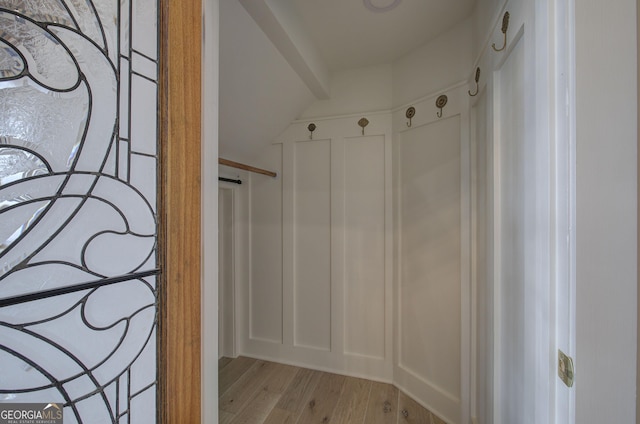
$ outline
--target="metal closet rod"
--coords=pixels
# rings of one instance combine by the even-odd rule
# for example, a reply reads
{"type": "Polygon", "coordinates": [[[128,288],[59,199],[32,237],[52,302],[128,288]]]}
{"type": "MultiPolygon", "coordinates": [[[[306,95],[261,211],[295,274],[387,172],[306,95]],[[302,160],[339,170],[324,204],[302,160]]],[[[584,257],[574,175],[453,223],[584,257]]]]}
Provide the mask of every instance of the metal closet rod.
{"type": "Polygon", "coordinates": [[[219,177],[218,180],[224,182],[234,183],[240,185],[242,184],[242,181],[239,179],[231,179],[223,177],[219,177]]]}
{"type": "Polygon", "coordinates": [[[272,177],[276,177],[277,173],[263,169],[254,167],[244,164],[236,162],[221,158],[219,158],[219,164],[256,173],[266,175],[272,177]]]}

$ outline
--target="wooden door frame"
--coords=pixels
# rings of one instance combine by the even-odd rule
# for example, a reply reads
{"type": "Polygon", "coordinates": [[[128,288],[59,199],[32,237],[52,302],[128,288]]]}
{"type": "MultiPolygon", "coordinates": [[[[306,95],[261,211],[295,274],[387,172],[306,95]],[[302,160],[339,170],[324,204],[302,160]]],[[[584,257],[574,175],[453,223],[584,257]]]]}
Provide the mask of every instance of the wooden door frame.
{"type": "Polygon", "coordinates": [[[201,208],[201,116],[202,0],[160,0],[161,68],[160,109],[161,122],[160,129],[161,150],[160,159],[161,177],[159,246],[162,268],[159,321],[158,377],[159,381],[158,407],[160,423],[195,424],[202,422],[201,403],[201,208]]]}

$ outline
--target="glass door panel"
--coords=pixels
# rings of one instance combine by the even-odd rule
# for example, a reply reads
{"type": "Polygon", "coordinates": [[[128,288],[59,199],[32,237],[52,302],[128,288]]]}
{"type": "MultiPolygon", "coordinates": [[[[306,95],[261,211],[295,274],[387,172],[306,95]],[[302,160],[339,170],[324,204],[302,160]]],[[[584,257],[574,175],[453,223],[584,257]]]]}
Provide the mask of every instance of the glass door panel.
{"type": "Polygon", "coordinates": [[[64,413],[64,423],[156,423],[158,276],[160,272],[157,251],[158,121],[158,0],[0,0],[0,404],[23,403],[55,403],[64,413]]]}

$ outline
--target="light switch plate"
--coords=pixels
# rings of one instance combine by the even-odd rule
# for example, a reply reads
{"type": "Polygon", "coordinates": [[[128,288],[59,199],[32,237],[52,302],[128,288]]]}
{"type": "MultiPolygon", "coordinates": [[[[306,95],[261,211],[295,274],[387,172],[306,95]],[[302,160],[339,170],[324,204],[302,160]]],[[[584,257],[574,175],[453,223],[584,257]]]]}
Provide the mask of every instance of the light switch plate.
{"type": "Polygon", "coordinates": [[[573,359],[560,350],[558,350],[558,375],[567,387],[571,388],[574,383],[574,366],[573,359]]]}

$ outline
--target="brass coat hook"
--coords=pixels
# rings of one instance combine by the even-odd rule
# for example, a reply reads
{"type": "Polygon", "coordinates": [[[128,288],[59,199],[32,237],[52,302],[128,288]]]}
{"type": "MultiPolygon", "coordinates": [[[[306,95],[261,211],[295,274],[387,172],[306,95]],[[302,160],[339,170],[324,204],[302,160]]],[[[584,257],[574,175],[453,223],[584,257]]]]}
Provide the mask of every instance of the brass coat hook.
{"type": "Polygon", "coordinates": [[[365,128],[369,123],[368,119],[367,119],[363,117],[358,121],[358,125],[362,128],[362,134],[364,137],[364,130],[365,128]]]}
{"type": "Polygon", "coordinates": [[[479,67],[477,67],[475,75],[475,79],[476,87],[475,93],[471,93],[470,89],[469,91],[468,89],[468,94],[472,97],[478,96],[477,95],[479,91],[479,83],[480,75],[481,71],[479,67]]]}
{"type": "Polygon", "coordinates": [[[437,112],[437,117],[440,118],[444,115],[443,114],[442,110],[447,103],[448,102],[448,98],[446,95],[442,95],[437,98],[436,103],[436,107],[439,108],[439,112],[437,112]]]}
{"type": "Polygon", "coordinates": [[[412,125],[412,119],[415,115],[415,109],[412,105],[412,107],[409,107],[406,111],[406,116],[408,120],[409,118],[409,122],[407,122],[407,127],[411,127],[412,125]]]}
{"type": "Polygon", "coordinates": [[[313,133],[316,129],[317,128],[315,124],[314,123],[310,123],[307,128],[310,132],[309,139],[312,140],[313,138],[313,133]]]}
{"type": "Polygon", "coordinates": [[[504,35],[504,43],[502,48],[498,49],[495,44],[495,43],[492,44],[492,48],[497,52],[503,51],[506,47],[507,39],[507,32],[509,25],[510,14],[508,11],[504,13],[503,19],[502,26],[501,30],[504,35]]]}

